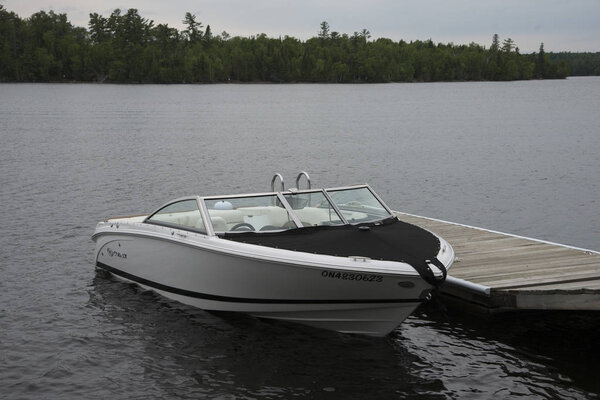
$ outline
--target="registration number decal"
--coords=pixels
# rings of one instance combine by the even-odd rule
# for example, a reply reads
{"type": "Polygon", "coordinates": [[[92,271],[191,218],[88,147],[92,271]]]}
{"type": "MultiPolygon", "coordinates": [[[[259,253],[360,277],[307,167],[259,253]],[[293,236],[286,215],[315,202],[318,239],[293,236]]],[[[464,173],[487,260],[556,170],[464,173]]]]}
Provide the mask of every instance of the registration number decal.
{"type": "Polygon", "coordinates": [[[111,248],[107,247],[107,253],[108,253],[110,257],[117,257],[125,259],[127,259],[127,255],[126,253],[122,253],[118,251],[112,250],[111,248]]]}
{"type": "Polygon", "coordinates": [[[383,282],[383,276],[374,274],[353,273],[349,272],[327,271],[323,270],[320,275],[325,278],[332,278],[337,279],[357,281],[370,282],[383,282]]]}

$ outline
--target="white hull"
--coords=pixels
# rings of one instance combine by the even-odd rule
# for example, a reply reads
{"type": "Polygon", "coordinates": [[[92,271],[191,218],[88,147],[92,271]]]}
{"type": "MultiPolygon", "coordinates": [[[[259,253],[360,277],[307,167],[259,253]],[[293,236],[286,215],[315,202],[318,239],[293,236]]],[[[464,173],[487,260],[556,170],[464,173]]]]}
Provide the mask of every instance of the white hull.
{"type": "MultiPolygon", "coordinates": [[[[258,317],[284,320],[342,332],[381,336],[385,336],[414,311],[432,288],[410,265],[397,262],[304,253],[236,242],[178,229],[136,222],[100,222],[93,237],[96,242],[96,265],[123,279],[133,282],[173,300],[207,310],[244,312],[258,317]]],[[[447,266],[451,265],[455,254],[450,249],[437,257],[447,266]]]]}

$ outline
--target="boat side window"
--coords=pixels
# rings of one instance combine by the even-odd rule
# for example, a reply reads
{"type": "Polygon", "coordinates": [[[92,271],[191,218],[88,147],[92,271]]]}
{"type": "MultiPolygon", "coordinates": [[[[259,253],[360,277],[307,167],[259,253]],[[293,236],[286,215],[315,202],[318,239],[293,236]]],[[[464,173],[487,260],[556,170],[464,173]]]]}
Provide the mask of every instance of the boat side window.
{"type": "Polygon", "coordinates": [[[271,231],[284,230],[298,228],[285,208],[279,201],[276,195],[262,195],[260,196],[234,197],[229,198],[207,199],[204,200],[209,214],[214,231],[218,233],[226,232],[271,231]]]}
{"type": "Polygon", "coordinates": [[[313,192],[308,192],[285,194],[284,196],[292,208],[304,227],[310,226],[333,225],[342,225],[342,221],[331,204],[324,195],[322,191],[315,191],[313,192]]]}
{"type": "Polygon", "coordinates": [[[392,216],[375,196],[371,192],[367,187],[358,188],[331,190],[326,191],[347,220],[351,224],[357,223],[370,222],[384,219],[392,216]]]}
{"type": "Polygon", "coordinates": [[[192,230],[206,233],[205,226],[196,200],[194,199],[180,201],[167,205],[156,212],[145,221],[162,225],[181,227],[184,229],[192,228],[192,230]]]}

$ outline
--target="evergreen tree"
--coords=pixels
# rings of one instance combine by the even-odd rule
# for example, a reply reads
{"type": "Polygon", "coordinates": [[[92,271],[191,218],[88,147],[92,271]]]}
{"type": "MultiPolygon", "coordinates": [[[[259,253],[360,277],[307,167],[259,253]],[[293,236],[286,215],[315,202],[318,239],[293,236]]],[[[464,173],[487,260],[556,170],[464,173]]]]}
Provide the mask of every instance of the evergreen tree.
{"type": "Polygon", "coordinates": [[[329,25],[326,21],[322,21],[324,22],[321,22],[320,27],[321,28],[318,34],[318,37],[321,39],[328,39],[330,36],[330,29],[329,25]]]}
{"type": "Polygon", "coordinates": [[[189,41],[193,43],[199,41],[202,37],[202,25],[200,21],[196,21],[196,15],[191,14],[190,12],[186,12],[184,19],[182,22],[188,28],[183,31],[189,41]]]}
{"type": "Polygon", "coordinates": [[[516,46],[514,42],[511,38],[509,38],[503,41],[502,51],[508,53],[510,53],[516,46]]]}
{"type": "Polygon", "coordinates": [[[535,70],[535,74],[536,78],[545,78],[547,73],[546,62],[546,55],[544,50],[544,46],[543,42],[542,42],[539,49],[539,52],[536,59],[535,70]]]}
{"type": "Polygon", "coordinates": [[[212,35],[210,25],[207,25],[206,28],[203,38],[203,39],[206,43],[210,43],[210,42],[212,39],[212,35]]]}
{"type": "Polygon", "coordinates": [[[493,40],[490,49],[491,52],[495,52],[499,50],[499,36],[497,33],[493,35],[493,40]]]}

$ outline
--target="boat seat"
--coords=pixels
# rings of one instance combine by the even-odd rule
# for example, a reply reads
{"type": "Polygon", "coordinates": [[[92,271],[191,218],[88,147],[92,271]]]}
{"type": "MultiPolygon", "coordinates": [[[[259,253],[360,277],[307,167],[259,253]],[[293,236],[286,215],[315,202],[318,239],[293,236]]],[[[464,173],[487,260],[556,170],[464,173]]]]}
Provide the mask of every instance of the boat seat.
{"type": "Polygon", "coordinates": [[[228,230],[228,227],[226,222],[224,218],[222,217],[215,216],[211,216],[211,221],[213,228],[215,232],[224,232],[228,230]]]}
{"type": "MultiPolygon", "coordinates": [[[[330,213],[328,209],[322,208],[306,207],[302,209],[293,210],[303,223],[304,226],[306,221],[307,224],[308,222],[308,226],[321,225],[325,222],[330,222],[330,213]]],[[[339,221],[339,219],[333,210],[331,212],[331,218],[334,221],[339,221]]]]}
{"type": "MultiPolygon", "coordinates": [[[[267,222],[265,225],[284,228],[283,227],[290,219],[286,210],[280,207],[274,206],[257,206],[255,207],[243,207],[238,208],[245,216],[250,217],[262,216],[266,217],[267,222]]],[[[254,227],[258,229],[258,227],[254,227]]]]}
{"type": "MultiPolygon", "coordinates": [[[[296,214],[304,224],[304,221],[309,223],[309,225],[327,225],[331,223],[341,223],[334,211],[326,208],[306,207],[305,208],[294,210],[296,214]]],[[[345,218],[349,221],[360,220],[366,218],[367,214],[355,211],[342,211],[345,218]]]]}
{"type": "Polygon", "coordinates": [[[199,214],[195,214],[197,215],[182,216],[176,219],[176,224],[191,227],[195,227],[199,218],[199,214]]]}
{"type": "Polygon", "coordinates": [[[212,221],[214,217],[221,218],[226,224],[230,225],[234,225],[240,223],[244,221],[244,217],[243,213],[239,210],[226,210],[208,209],[212,221]]]}
{"type": "Polygon", "coordinates": [[[185,212],[168,213],[162,214],[158,214],[152,217],[153,220],[166,222],[177,225],[191,227],[195,227],[199,219],[201,219],[199,211],[187,211],[185,212]]]}

